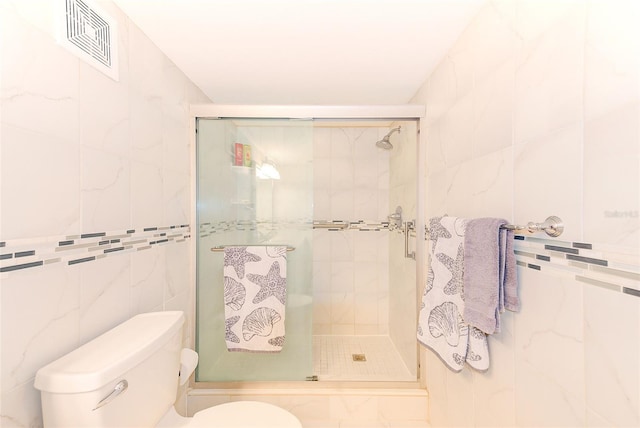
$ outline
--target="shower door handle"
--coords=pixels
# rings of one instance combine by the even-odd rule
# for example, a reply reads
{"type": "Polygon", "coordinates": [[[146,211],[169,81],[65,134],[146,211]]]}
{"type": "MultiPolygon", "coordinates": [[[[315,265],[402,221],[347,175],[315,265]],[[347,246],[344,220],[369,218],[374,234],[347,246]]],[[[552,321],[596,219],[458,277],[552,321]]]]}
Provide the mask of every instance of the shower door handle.
{"type": "Polygon", "coordinates": [[[409,258],[415,260],[416,256],[414,251],[409,252],[409,240],[411,233],[412,230],[415,230],[415,220],[411,220],[413,221],[408,221],[404,223],[404,227],[405,249],[405,258],[409,258]]]}

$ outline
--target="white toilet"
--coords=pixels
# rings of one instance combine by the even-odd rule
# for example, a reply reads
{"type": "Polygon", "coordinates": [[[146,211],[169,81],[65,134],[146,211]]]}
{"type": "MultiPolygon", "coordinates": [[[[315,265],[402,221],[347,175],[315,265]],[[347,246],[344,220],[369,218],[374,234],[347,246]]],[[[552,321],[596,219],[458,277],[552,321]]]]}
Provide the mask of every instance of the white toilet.
{"type": "Polygon", "coordinates": [[[200,411],[190,418],[180,416],[173,407],[176,397],[179,378],[182,332],[184,317],[181,311],[140,314],[134,317],[79,348],[42,368],[36,374],[35,387],[41,391],[44,424],[45,428],[56,427],[89,427],[93,428],[112,427],[117,428],[130,427],[185,427],[302,428],[301,423],[294,415],[276,406],[254,401],[233,402],[216,406],[200,411]]]}

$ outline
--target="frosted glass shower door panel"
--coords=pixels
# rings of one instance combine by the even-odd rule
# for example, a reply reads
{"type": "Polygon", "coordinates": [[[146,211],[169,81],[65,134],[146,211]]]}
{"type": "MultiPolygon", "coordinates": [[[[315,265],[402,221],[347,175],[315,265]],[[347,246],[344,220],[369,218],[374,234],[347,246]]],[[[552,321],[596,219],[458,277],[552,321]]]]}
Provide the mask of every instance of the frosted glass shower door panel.
{"type": "Polygon", "coordinates": [[[197,242],[197,322],[196,347],[201,359],[196,374],[196,381],[258,381],[303,380],[312,375],[311,297],[312,287],[311,267],[313,191],[312,148],[312,122],[280,120],[199,119],[197,139],[197,214],[199,231],[197,242]],[[284,319],[285,327],[284,345],[280,353],[229,352],[224,335],[229,330],[238,337],[243,334],[243,323],[232,324],[226,320],[223,290],[224,252],[212,252],[211,247],[238,246],[286,245],[295,249],[287,253],[287,289],[284,319]]]}

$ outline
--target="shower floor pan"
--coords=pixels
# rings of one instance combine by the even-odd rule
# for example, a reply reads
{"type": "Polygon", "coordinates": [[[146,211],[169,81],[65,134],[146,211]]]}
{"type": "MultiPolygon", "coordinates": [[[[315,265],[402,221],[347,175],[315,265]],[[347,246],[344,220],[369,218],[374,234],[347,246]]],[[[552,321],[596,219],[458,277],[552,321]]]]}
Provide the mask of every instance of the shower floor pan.
{"type": "Polygon", "coordinates": [[[198,389],[275,388],[299,388],[303,385],[307,388],[341,387],[354,388],[412,388],[419,387],[417,376],[408,369],[390,338],[382,335],[360,336],[314,335],[312,343],[313,367],[306,380],[222,381],[199,381],[190,383],[192,387],[198,389]]]}
{"type": "Polygon", "coordinates": [[[416,381],[416,376],[409,371],[389,337],[385,336],[346,336],[318,335],[313,337],[314,375],[321,381],[400,381],[405,382],[416,381]]]}

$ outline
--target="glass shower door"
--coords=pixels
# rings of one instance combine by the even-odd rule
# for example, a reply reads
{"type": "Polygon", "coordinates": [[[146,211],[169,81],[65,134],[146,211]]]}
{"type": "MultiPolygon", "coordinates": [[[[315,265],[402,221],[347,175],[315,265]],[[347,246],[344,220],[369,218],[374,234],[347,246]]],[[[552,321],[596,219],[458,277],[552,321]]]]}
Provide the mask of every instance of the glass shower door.
{"type": "Polygon", "coordinates": [[[198,382],[219,381],[263,381],[304,380],[313,374],[312,359],[312,226],[313,204],[313,129],[310,121],[220,119],[197,119],[197,132],[197,298],[196,348],[201,358],[195,376],[198,382]],[[229,352],[224,335],[230,328],[234,334],[242,334],[242,327],[226,324],[223,283],[224,246],[286,245],[294,250],[287,252],[287,280],[284,347],[277,353],[229,352]]]}

